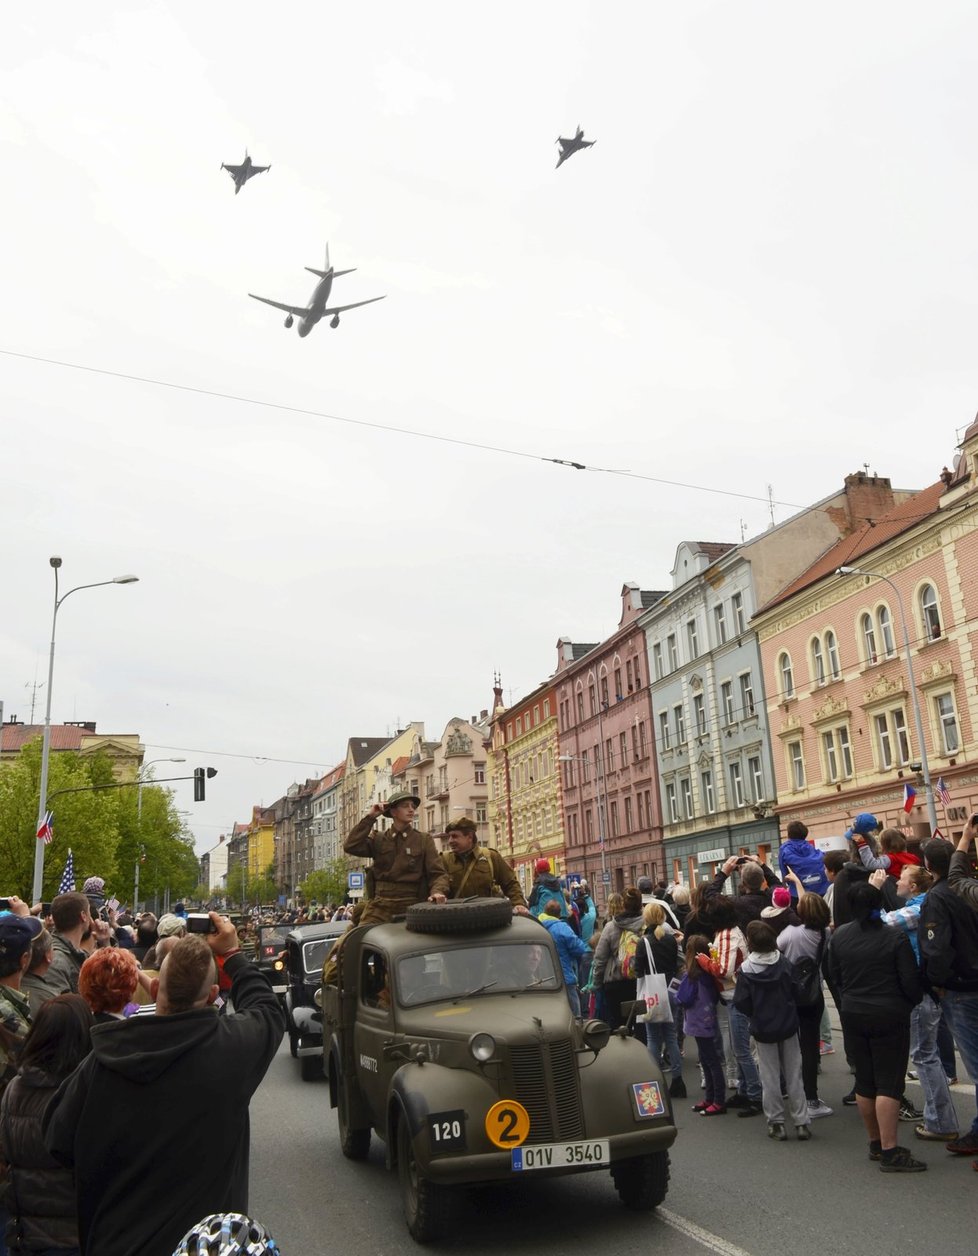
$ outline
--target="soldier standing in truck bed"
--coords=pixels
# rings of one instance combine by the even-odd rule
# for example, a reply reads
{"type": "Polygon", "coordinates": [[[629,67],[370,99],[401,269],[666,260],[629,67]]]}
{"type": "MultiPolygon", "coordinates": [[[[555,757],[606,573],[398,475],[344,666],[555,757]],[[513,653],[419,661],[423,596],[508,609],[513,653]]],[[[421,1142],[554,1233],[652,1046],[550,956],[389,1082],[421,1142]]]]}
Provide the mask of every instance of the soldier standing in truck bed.
{"type": "Polygon", "coordinates": [[[469,817],[449,822],[445,835],[450,848],[441,855],[451,883],[450,898],[457,899],[475,896],[486,897],[507,897],[518,914],[528,914],[525,899],[515,872],[497,850],[481,846],[477,839],[477,826],[469,817]]]}
{"type": "Polygon", "coordinates": [[[409,790],[393,795],[383,807],[376,804],[349,834],[344,843],[345,853],[374,860],[367,879],[372,890],[360,924],[365,925],[387,922],[413,904],[425,901],[444,903],[450,887],[443,861],[431,836],[414,829],[413,822],[420,799],[409,790]],[[374,829],[375,820],[382,815],[389,816],[394,822],[389,830],[382,832],[374,829]]]}

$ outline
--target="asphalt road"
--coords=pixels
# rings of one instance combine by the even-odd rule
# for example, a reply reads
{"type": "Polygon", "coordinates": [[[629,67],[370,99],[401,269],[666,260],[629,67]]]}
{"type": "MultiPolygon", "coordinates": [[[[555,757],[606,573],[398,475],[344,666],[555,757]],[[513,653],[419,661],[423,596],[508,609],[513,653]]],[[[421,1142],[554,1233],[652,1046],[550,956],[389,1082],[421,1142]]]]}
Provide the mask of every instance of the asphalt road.
{"type": "MultiPolygon", "coordinates": [[[[741,1120],[733,1114],[704,1120],[689,1109],[698,1096],[698,1072],[694,1058],[687,1061],[684,1072],[691,1097],[677,1103],[678,1138],[672,1153],[672,1180],[665,1206],[654,1214],[630,1214],[619,1203],[609,1175],[603,1172],[549,1180],[527,1178],[511,1185],[466,1191],[458,1231],[433,1249],[468,1256],[499,1256],[500,1252],[564,1251],[633,1254],[653,1245],[657,1256],[699,1256],[708,1251],[727,1256],[785,1256],[786,1252],[809,1251],[828,1256],[974,1250],[978,1179],[969,1158],[950,1156],[941,1145],[916,1141],[911,1124],[901,1124],[901,1139],[930,1166],[925,1174],[884,1174],[867,1158],[864,1131],[855,1109],[840,1105],[851,1079],[841,1052],[823,1059],[822,1096],[836,1114],[814,1123],[811,1142],[770,1142],[763,1117],[741,1120]]],[[[403,1223],[396,1177],[385,1170],[382,1145],[374,1139],[369,1160],[354,1164],[341,1155],[325,1082],[303,1083],[285,1044],[252,1102],[251,1211],[278,1240],[283,1256],[399,1256],[416,1248],[403,1223]]],[[[974,1087],[962,1084],[954,1089],[961,1130],[967,1129],[975,1110],[974,1087]]],[[[908,1082],[908,1094],[920,1104],[920,1087],[908,1082]]]]}

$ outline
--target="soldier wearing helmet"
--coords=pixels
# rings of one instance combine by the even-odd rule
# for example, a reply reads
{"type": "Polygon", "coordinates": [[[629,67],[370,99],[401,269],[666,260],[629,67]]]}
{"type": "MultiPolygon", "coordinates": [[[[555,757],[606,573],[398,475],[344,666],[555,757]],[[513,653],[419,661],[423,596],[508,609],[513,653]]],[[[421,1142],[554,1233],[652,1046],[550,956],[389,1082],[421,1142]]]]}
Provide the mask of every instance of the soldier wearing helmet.
{"type": "Polygon", "coordinates": [[[406,911],[409,906],[422,901],[444,903],[451,887],[443,862],[432,836],[414,829],[413,821],[421,799],[409,790],[394,794],[383,807],[377,803],[353,829],[344,842],[345,853],[373,860],[369,878],[372,892],[360,923],[366,925],[387,922],[406,911]],[[384,832],[374,828],[379,816],[391,817],[392,827],[384,832]]]}
{"type": "Polygon", "coordinates": [[[514,870],[497,850],[479,844],[476,823],[466,816],[448,823],[445,834],[449,849],[441,855],[451,883],[450,898],[458,899],[475,896],[484,897],[507,897],[518,914],[527,914],[526,901],[514,870]]]}

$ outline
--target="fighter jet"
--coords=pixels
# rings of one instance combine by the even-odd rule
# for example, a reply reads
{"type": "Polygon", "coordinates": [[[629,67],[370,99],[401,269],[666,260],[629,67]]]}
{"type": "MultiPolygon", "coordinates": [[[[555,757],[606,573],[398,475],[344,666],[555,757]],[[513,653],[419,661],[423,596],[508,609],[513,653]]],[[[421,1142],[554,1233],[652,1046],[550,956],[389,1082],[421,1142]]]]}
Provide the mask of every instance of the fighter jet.
{"type": "Polygon", "coordinates": [[[584,131],[578,126],[574,138],[570,139],[559,136],[556,142],[560,147],[560,152],[556,168],[559,168],[562,163],[579,150],[592,146],[596,142],[583,140],[584,131]]]}
{"type": "Polygon", "coordinates": [[[337,328],[340,322],[340,313],[381,300],[383,296],[336,307],[326,307],[334,278],[351,273],[357,268],[339,271],[333,269],[329,261],[329,250],[327,244],[324,270],[306,267],[309,272],[318,276],[319,280],[308,307],[293,306],[250,293],[252,298],[286,312],[284,325],[287,329],[292,327],[295,318],[299,318],[298,335],[305,338],[320,320],[329,315],[331,328],[337,328]]]}
{"type": "Polygon", "coordinates": [[[246,149],[244,161],[241,165],[233,165],[222,163],[221,168],[229,172],[235,185],[235,196],[244,185],[252,176],[269,170],[271,166],[257,166],[253,164],[249,154],[246,149]]]}

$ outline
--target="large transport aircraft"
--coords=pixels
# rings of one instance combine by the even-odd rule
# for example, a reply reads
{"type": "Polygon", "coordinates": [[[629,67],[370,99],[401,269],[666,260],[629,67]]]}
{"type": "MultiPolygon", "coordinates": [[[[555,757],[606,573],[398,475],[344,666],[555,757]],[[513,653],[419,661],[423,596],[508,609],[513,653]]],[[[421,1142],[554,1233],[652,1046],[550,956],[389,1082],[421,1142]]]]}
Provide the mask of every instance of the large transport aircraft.
{"type": "Polygon", "coordinates": [[[310,303],[307,307],[293,306],[251,293],[247,294],[254,299],[286,312],[285,327],[291,328],[295,319],[299,319],[298,333],[300,337],[308,336],[315,325],[325,317],[329,317],[331,328],[339,327],[340,313],[381,300],[384,296],[377,297],[358,302],[332,307],[327,306],[333,280],[337,277],[351,273],[357,268],[335,271],[329,261],[329,250],[327,244],[324,270],[307,267],[305,269],[319,277],[319,281],[313,293],[310,303]]]}

